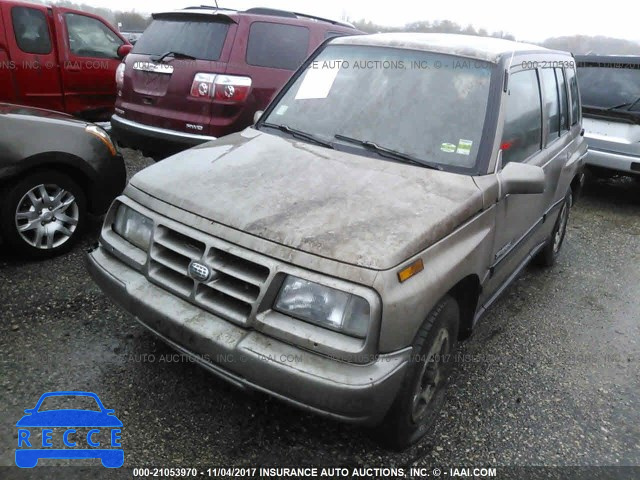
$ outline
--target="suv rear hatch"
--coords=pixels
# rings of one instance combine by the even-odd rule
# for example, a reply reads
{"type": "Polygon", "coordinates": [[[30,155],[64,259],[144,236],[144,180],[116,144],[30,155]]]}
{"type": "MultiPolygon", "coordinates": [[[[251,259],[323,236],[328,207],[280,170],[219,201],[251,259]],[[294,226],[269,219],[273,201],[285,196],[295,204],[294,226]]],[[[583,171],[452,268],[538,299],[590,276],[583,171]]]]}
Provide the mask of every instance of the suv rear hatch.
{"type": "Polygon", "coordinates": [[[636,60],[628,60],[623,57],[596,57],[589,60],[578,61],[578,76],[584,116],[583,123],[590,148],[636,156],[640,156],[640,62],[636,60]]]}
{"type": "MultiPolygon", "coordinates": [[[[205,90],[215,86],[195,84],[197,74],[225,74],[236,29],[233,13],[219,13],[171,12],[173,13],[154,14],[152,22],[126,59],[126,66],[121,92],[116,104],[118,114],[129,120],[151,126],[190,134],[211,135],[211,122],[214,117],[224,117],[225,102],[213,103],[210,92],[205,90]]],[[[205,75],[204,80],[210,79],[205,75]]]]}

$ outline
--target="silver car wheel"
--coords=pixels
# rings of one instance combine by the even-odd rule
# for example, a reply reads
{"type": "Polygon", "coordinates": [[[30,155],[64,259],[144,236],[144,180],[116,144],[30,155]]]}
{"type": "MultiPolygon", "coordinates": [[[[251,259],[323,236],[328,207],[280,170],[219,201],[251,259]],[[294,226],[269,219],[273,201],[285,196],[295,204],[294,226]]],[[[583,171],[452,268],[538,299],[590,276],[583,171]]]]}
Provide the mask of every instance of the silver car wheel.
{"type": "Polygon", "coordinates": [[[440,330],[427,355],[417,384],[414,393],[412,416],[413,423],[419,423],[431,408],[435,396],[445,380],[444,364],[448,361],[448,356],[450,352],[449,332],[444,328],[440,330]]]}
{"type": "Polygon", "coordinates": [[[46,250],[57,248],[67,242],[73,235],[78,225],[80,212],[75,196],[70,192],[54,184],[41,184],[34,187],[25,194],[18,204],[15,214],[15,224],[19,235],[26,243],[36,248],[46,250]]]}

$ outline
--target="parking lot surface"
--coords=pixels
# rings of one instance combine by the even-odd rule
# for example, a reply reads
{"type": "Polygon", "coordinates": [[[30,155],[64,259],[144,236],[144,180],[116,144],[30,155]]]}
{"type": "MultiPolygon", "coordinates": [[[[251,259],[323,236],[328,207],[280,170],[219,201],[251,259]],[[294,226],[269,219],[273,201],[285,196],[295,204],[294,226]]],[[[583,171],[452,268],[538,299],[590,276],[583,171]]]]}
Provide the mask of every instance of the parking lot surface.
{"type": "MultiPolygon", "coordinates": [[[[83,255],[96,238],[101,221],[95,220],[81,243],[68,255],[40,263],[16,259],[4,249],[0,255],[0,446],[0,465],[12,466],[17,434],[15,423],[45,391],[82,390],[98,393],[106,408],[113,408],[124,425],[122,437],[126,466],[337,465],[397,466],[608,465],[640,465],[640,183],[624,179],[588,183],[583,197],[573,210],[568,235],[559,263],[550,270],[530,266],[480,322],[471,338],[461,345],[447,400],[436,427],[419,445],[403,453],[386,452],[375,444],[364,429],[332,422],[297,410],[261,394],[246,395],[187,360],[178,358],[102,294],[85,271],[83,255]]],[[[130,174],[152,163],[135,152],[125,150],[130,174]]],[[[41,465],[65,463],[50,459],[41,465]]]]}

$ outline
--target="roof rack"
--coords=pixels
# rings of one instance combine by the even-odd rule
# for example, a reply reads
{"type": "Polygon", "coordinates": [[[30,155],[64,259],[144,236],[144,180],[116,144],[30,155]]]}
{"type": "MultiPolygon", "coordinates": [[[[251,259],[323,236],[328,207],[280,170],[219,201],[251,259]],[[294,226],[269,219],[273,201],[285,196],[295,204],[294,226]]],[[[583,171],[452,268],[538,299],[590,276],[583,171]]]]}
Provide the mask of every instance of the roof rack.
{"type": "Polygon", "coordinates": [[[317,20],[351,28],[355,28],[355,26],[349,23],[337,21],[313,15],[270,8],[258,7],[247,9],[245,12],[254,14],[276,16],[288,18],[299,18],[299,17],[317,20]]]}

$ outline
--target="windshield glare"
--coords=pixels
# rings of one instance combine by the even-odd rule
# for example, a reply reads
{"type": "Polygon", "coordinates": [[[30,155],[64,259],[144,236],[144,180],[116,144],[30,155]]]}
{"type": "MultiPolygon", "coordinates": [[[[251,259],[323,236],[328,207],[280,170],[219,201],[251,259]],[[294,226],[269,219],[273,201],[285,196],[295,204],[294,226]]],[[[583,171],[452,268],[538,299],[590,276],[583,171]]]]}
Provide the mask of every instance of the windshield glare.
{"type": "Polygon", "coordinates": [[[378,145],[431,163],[468,169],[475,167],[487,108],[492,65],[486,62],[427,52],[381,47],[335,45],[326,47],[292,85],[264,121],[272,124],[283,125],[303,131],[341,146],[347,144],[335,139],[336,134],[374,143],[378,145]]]}
{"type": "MultiPolygon", "coordinates": [[[[630,65],[618,68],[614,66],[602,67],[579,67],[577,71],[583,105],[601,108],[612,108],[627,104],[623,109],[627,108],[640,98],[640,65],[630,65]]],[[[640,110],[640,106],[636,104],[634,110],[640,110]]]]}

